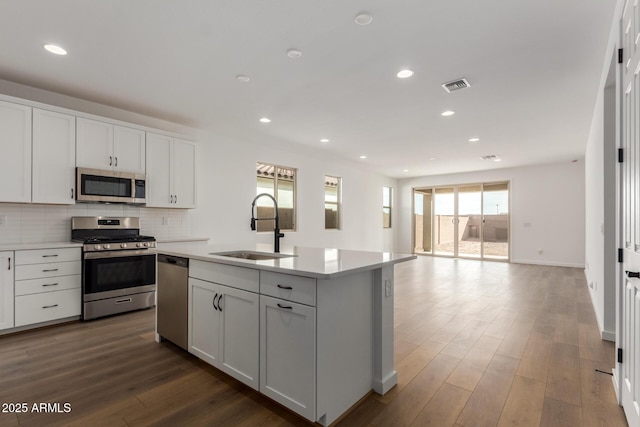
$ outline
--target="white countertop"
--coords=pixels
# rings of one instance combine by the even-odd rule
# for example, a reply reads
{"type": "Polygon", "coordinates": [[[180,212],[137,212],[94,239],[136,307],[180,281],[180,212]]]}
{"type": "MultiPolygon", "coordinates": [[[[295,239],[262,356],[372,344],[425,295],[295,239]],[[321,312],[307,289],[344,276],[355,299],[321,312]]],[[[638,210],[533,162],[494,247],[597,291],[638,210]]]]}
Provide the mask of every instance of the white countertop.
{"type": "Polygon", "coordinates": [[[177,244],[164,244],[155,251],[159,253],[193,259],[251,268],[278,272],[322,279],[328,279],[361,271],[376,269],[385,266],[416,259],[415,255],[399,253],[383,252],[375,252],[322,248],[314,248],[294,246],[286,246],[281,248],[281,254],[296,255],[291,257],[269,260],[252,260],[214,255],[212,253],[236,251],[244,251],[273,252],[273,245],[263,244],[235,246],[229,245],[177,244]]]}
{"type": "Polygon", "coordinates": [[[189,242],[201,243],[201,242],[205,243],[209,241],[209,237],[175,237],[173,238],[158,238],[157,241],[158,244],[174,243],[189,242]]]}
{"type": "Polygon", "coordinates": [[[44,249],[67,248],[75,248],[73,247],[81,248],[83,243],[73,242],[49,242],[45,243],[39,242],[41,243],[20,243],[4,244],[0,244],[0,251],[7,251],[30,250],[44,249]]]}

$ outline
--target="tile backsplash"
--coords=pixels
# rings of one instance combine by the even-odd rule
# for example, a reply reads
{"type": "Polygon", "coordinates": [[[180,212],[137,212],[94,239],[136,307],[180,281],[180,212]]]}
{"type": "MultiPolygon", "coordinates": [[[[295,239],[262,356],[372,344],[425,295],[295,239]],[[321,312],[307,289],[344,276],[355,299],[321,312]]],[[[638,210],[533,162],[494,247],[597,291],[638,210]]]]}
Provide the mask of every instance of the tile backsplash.
{"type": "Polygon", "coordinates": [[[190,236],[189,217],[187,209],[165,209],[141,207],[125,205],[91,204],[60,205],[17,204],[0,203],[0,244],[28,243],[66,242],[71,240],[70,218],[76,216],[128,216],[140,218],[141,234],[153,236],[157,239],[169,239],[190,236]]]}

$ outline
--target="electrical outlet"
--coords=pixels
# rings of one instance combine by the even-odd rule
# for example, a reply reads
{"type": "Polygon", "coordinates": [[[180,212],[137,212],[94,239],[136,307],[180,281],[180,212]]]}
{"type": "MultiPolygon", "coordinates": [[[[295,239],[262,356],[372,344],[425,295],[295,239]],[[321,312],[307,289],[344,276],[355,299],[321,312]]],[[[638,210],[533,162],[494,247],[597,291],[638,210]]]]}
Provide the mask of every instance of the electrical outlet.
{"type": "Polygon", "coordinates": [[[544,253],[544,251],[541,247],[539,250],[538,248],[538,254],[540,254],[540,255],[544,253]]]}
{"type": "Polygon", "coordinates": [[[385,280],[385,297],[390,297],[392,294],[392,285],[390,281],[389,280],[385,280]]]}
{"type": "Polygon", "coordinates": [[[6,226],[7,224],[8,218],[7,220],[7,215],[0,215],[0,226],[6,226]]]}
{"type": "Polygon", "coordinates": [[[589,285],[590,288],[593,289],[594,289],[594,282],[590,282],[589,285]]]}
{"type": "Polygon", "coordinates": [[[163,217],[162,220],[162,225],[167,226],[169,225],[169,218],[167,217],[163,217]]]}

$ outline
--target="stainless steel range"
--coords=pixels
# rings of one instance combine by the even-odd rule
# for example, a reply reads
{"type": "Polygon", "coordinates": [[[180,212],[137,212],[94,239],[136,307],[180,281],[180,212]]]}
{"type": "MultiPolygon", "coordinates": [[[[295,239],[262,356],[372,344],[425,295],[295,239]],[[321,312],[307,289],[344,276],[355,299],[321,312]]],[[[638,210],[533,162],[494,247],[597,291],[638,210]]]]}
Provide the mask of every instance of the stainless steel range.
{"type": "Polygon", "coordinates": [[[72,217],[71,222],[71,236],[73,241],[83,243],[82,257],[83,309],[82,318],[86,320],[129,311],[152,307],[155,303],[156,279],[156,253],[149,250],[156,247],[155,237],[139,235],[140,227],[139,217],[72,217]]]}

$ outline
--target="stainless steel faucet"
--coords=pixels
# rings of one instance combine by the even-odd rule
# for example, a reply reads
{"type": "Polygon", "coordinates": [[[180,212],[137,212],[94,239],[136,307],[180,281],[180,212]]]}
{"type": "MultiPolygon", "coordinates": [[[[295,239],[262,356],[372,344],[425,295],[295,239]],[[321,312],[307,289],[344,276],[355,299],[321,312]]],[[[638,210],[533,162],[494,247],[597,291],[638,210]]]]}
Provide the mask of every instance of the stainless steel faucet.
{"type": "Polygon", "coordinates": [[[280,232],[279,224],[279,220],[278,207],[277,202],[274,197],[267,193],[261,193],[256,196],[252,202],[251,226],[251,230],[256,230],[256,221],[263,220],[275,220],[274,237],[274,252],[279,254],[280,250],[280,238],[284,237],[284,233],[280,232]],[[266,196],[272,199],[274,204],[275,210],[275,218],[256,218],[254,215],[256,201],[263,196],[266,196]]]}

